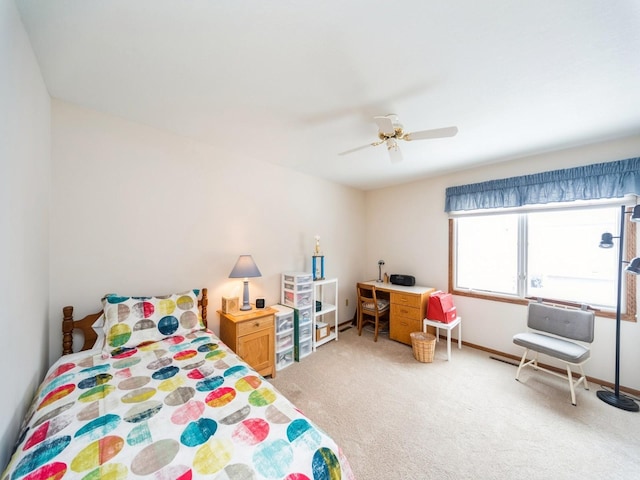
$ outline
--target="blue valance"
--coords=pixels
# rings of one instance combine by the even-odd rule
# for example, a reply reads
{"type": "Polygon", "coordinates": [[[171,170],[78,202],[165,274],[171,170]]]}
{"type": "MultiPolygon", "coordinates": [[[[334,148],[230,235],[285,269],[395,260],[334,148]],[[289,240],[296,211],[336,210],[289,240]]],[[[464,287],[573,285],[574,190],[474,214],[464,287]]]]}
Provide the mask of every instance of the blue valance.
{"type": "Polygon", "coordinates": [[[446,188],[445,212],[484,209],[517,207],[527,205],[586,200],[620,198],[631,194],[640,195],[640,157],[617,161],[527,175],[446,188]]]}

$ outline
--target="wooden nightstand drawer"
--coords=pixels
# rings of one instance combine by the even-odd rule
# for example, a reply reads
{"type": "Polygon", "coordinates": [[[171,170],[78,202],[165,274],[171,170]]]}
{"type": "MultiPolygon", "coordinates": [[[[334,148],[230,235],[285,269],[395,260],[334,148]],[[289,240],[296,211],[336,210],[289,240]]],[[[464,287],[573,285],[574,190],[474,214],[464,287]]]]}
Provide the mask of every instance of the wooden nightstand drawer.
{"type": "Polygon", "coordinates": [[[238,331],[238,335],[241,336],[249,334],[255,332],[267,329],[274,329],[274,316],[272,315],[266,317],[255,319],[240,323],[237,325],[238,331]]]}
{"type": "Polygon", "coordinates": [[[391,313],[392,317],[403,318],[409,320],[414,320],[421,321],[422,319],[420,308],[416,307],[410,307],[402,305],[391,303],[391,313]]]}
{"type": "Polygon", "coordinates": [[[391,304],[403,305],[410,307],[420,307],[421,297],[418,295],[409,294],[398,292],[391,292],[390,300],[391,304]]]}

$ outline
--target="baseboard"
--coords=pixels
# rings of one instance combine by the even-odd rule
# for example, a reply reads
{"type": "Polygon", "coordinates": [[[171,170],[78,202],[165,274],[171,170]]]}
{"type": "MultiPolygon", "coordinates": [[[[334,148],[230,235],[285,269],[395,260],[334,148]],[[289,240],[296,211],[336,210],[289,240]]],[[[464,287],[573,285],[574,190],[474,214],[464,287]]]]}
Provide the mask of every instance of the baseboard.
{"type": "Polygon", "coordinates": [[[344,321],[338,324],[338,331],[341,332],[342,332],[352,327],[353,325],[351,320],[346,320],[348,321],[344,321]]]}
{"type": "MultiPolygon", "coordinates": [[[[463,345],[498,356],[515,361],[515,365],[518,366],[522,356],[517,356],[482,346],[463,341],[463,345]]],[[[612,389],[616,387],[613,383],[587,375],[587,381],[596,384],[611,388],[612,389]]],[[[540,366],[564,375],[566,370],[550,365],[539,362],[540,366]]],[[[640,390],[635,389],[623,386],[620,386],[620,390],[634,396],[640,396],[640,390]]],[[[574,377],[579,378],[579,374],[573,372],[574,377]]],[[[447,338],[441,336],[441,338],[447,338]]]]}

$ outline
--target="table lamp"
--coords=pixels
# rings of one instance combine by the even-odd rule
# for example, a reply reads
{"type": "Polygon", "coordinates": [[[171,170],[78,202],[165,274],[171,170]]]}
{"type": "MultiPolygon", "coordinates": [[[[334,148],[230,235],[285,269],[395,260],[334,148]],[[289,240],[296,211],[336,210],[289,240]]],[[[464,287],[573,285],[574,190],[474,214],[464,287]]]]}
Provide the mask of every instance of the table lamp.
{"type": "Polygon", "coordinates": [[[246,311],[252,309],[249,301],[249,295],[248,278],[258,277],[262,276],[251,255],[240,255],[228,278],[243,278],[244,285],[243,292],[243,303],[239,310],[246,311]]]}

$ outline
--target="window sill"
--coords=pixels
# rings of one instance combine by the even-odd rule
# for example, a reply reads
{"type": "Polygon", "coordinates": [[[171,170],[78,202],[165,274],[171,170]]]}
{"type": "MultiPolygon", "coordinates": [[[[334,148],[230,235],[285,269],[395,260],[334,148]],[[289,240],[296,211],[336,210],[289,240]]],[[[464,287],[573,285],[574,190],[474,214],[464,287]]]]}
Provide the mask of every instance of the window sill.
{"type": "MultiPolygon", "coordinates": [[[[450,292],[454,295],[471,298],[521,305],[528,305],[533,299],[512,297],[506,296],[494,295],[487,293],[481,293],[470,290],[458,290],[450,288],[450,292]]],[[[597,317],[616,319],[616,314],[614,311],[597,309],[588,307],[594,311],[597,317]]],[[[567,302],[557,301],[550,299],[543,299],[543,301],[571,307],[579,307],[579,305],[571,304],[567,302]]],[[[638,321],[633,314],[621,314],[621,320],[635,323],[638,321]]]]}

